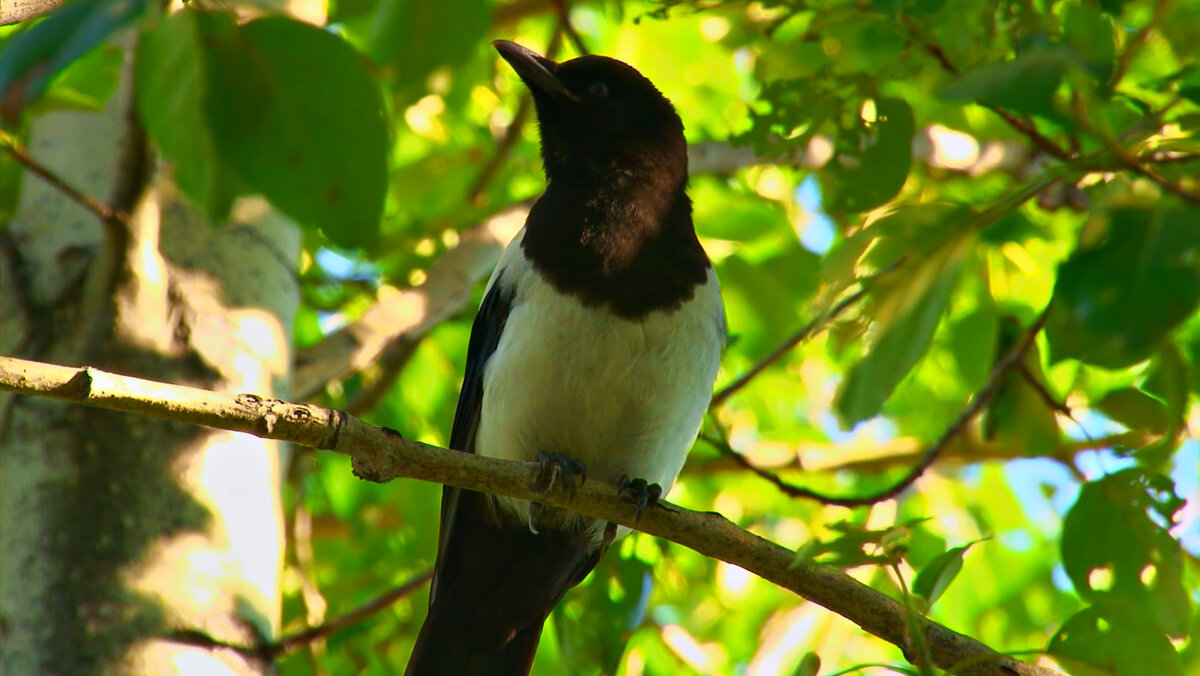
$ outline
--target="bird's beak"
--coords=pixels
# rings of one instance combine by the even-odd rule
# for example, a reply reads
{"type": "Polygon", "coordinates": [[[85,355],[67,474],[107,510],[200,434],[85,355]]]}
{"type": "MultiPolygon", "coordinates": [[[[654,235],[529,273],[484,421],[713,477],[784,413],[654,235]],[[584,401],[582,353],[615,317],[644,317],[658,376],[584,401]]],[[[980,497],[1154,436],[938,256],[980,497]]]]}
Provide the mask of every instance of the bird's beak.
{"type": "Polygon", "coordinates": [[[557,67],[556,63],[522,46],[507,40],[495,40],[492,44],[499,53],[510,65],[530,88],[576,101],[579,99],[568,90],[555,74],[557,67]]]}

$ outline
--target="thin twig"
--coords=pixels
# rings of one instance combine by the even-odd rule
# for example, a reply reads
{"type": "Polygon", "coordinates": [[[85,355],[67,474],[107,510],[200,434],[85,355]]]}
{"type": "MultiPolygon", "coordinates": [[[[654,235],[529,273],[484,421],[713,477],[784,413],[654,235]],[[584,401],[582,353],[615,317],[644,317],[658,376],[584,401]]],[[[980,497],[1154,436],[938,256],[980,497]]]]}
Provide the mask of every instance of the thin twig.
{"type": "Polygon", "coordinates": [[[1124,77],[1136,53],[1145,43],[1150,32],[1155,29],[1165,15],[1171,0],[1159,0],[1155,5],[1151,17],[1145,25],[1130,37],[1117,60],[1109,80],[1111,89],[1115,89],[1124,77]]]}
{"type": "Polygon", "coordinates": [[[714,440],[710,435],[701,438],[761,477],[769,481],[790,497],[810,499],[826,504],[849,507],[870,505],[895,497],[908,488],[928,469],[950,443],[961,434],[990,401],[1008,374],[1020,364],[1048,319],[1050,306],[1048,306],[1025,333],[1013,350],[996,362],[988,381],[959,415],[947,428],[935,443],[924,452],[916,465],[911,468],[902,479],[886,489],[864,496],[834,496],[786,482],[772,472],[755,466],[723,440],[714,440]]]}
{"type": "Polygon", "coordinates": [[[407,597],[428,583],[434,574],[431,569],[417,574],[394,588],[346,613],[335,617],[321,624],[284,637],[261,647],[260,651],[272,657],[277,657],[318,639],[324,638],[351,626],[355,625],[389,607],[401,599],[407,597]]]}
{"type": "Polygon", "coordinates": [[[362,415],[374,409],[388,392],[415,352],[420,337],[415,337],[405,334],[391,341],[375,364],[380,369],[377,377],[348,401],[345,410],[353,415],[362,415]]]}
{"type": "Polygon", "coordinates": [[[83,193],[49,169],[34,160],[16,138],[0,129],[0,144],[25,168],[41,178],[72,200],[95,214],[106,223],[114,222],[127,223],[130,216],[125,212],[83,193]]]}
{"type": "Polygon", "coordinates": [[[710,409],[719,406],[730,396],[746,386],[750,381],[770,365],[777,361],[799,344],[834,320],[847,309],[860,301],[867,293],[866,282],[877,279],[894,271],[903,265],[908,259],[908,255],[902,255],[886,267],[867,277],[857,280],[862,288],[841,301],[826,313],[815,318],[787,339],[741,376],[715,393],[710,403],[710,409]]]}
{"type": "MultiPolygon", "coordinates": [[[[971,437],[963,436],[943,450],[938,462],[954,461],[966,465],[1037,457],[1062,462],[1084,452],[1117,448],[1139,448],[1162,438],[1162,435],[1127,431],[1105,436],[1061,443],[1052,449],[1030,455],[1025,448],[997,443],[982,443],[971,437]]],[[[912,447],[905,438],[868,448],[852,448],[836,454],[832,453],[811,457],[799,457],[769,468],[758,468],[769,472],[798,471],[826,474],[850,471],[863,474],[880,473],[899,466],[912,464],[923,455],[925,449],[912,447]]],[[[746,470],[746,459],[732,457],[723,452],[722,457],[687,469],[689,476],[718,474],[746,470]]],[[[700,440],[710,443],[703,435],[700,440]]]]}
{"type": "Polygon", "coordinates": [[[719,406],[732,395],[743,388],[754,378],[764,370],[784,356],[802,342],[839,316],[844,311],[860,301],[867,294],[864,287],[842,300],[828,312],[813,319],[759,361],[746,372],[714,394],[710,406],[715,407],[719,406]]]}
{"type": "Polygon", "coordinates": [[[1048,391],[1043,383],[1037,378],[1024,361],[1022,361],[1017,368],[1025,381],[1035,392],[1047,407],[1078,424],[1078,421],[1074,418],[1073,411],[1064,403],[1059,401],[1048,391]]]}
{"type": "Polygon", "coordinates": [[[581,36],[573,25],[570,19],[570,10],[567,0],[554,0],[554,5],[559,18],[560,24],[566,36],[578,52],[582,55],[587,55],[591,53],[588,49],[581,36]]]}
{"type": "MultiPolygon", "coordinates": [[[[1200,193],[1194,192],[1160,174],[1151,167],[1142,164],[1125,150],[1113,143],[1109,148],[1120,165],[1148,179],[1157,184],[1166,191],[1171,193],[1187,201],[1200,204],[1200,193]]],[[[1105,140],[1106,146],[1109,141],[1105,140]]]]}
{"type": "Polygon", "coordinates": [[[532,112],[533,107],[531,95],[525,94],[522,98],[511,122],[506,129],[504,134],[497,143],[496,150],[488,162],[480,171],[476,179],[468,190],[467,195],[467,202],[474,204],[478,203],[484,191],[488,185],[495,177],[500,169],[506,162],[532,112]]]}
{"type": "MultiPolygon", "coordinates": [[[[1066,161],[1074,157],[1073,153],[1063,148],[1049,138],[1040,133],[1032,122],[1026,120],[998,106],[986,104],[980,104],[998,115],[1011,127],[1030,139],[1036,146],[1045,152],[1061,160],[1066,161]]],[[[912,35],[920,42],[922,46],[947,73],[954,76],[962,75],[960,69],[951,62],[948,56],[940,46],[930,41],[926,40],[915,23],[911,18],[905,17],[906,22],[912,35]]]]}
{"type": "Polygon", "coordinates": [[[216,648],[232,650],[248,658],[270,662],[304,645],[326,637],[359,623],[385,609],[424,586],[434,576],[431,569],[419,573],[398,586],[346,613],[338,616],[324,623],[258,646],[241,645],[219,639],[201,630],[185,629],[172,632],[164,637],[174,642],[206,648],[216,648]]]}
{"type": "Polygon", "coordinates": [[[984,104],[984,106],[998,115],[1013,128],[1028,137],[1036,146],[1060,160],[1066,161],[1075,157],[1072,152],[1062,148],[1052,140],[1039,132],[1033,123],[995,105],[984,104]]]}
{"type": "Polygon", "coordinates": [[[1175,195],[1187,201],[1200,204],[1200,193],[1194,192],[1158,173],[1154,168],[1141,163],[1135,155],[1121,145],[1121,141],[1111,136],[1103,130],[1092,124],[1088,117],[1086,109],[1081,105],[1075,109],[1075,118],[1082,128],[1091,133],[1103,144],[1105,148],[1120,165],[1131,171],[1148,179],[1157,184],[1166,191],[1175,195]]]}
{"type": "MultiPolygon", "coordinates": [[[[511,122],[498,142],[494,153],[467,191],[467,202],[472,204],[478,202],[486,188],[496,176],[499,170],[506,162],[521,135],[533,109],[531,95],[524,93],[511,122]]],[[[545,56],[551,59],[555,58],[561,46],[566,24],[565,20],[560,20],[547,45],[545,56]]]]}

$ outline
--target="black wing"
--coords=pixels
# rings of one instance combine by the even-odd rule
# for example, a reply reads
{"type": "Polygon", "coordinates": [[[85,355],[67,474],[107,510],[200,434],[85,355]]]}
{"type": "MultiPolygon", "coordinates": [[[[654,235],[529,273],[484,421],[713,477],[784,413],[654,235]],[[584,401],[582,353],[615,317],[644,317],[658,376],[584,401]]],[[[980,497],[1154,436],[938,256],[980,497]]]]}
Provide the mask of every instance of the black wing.
{"type": "Polygon", "coordinates": [[[466,367],[450,438],[449,447],[454,450],[473,453],[482,402],[484,370],[489,359],[496,349],[511,310],[512,293],[503,289],[498,279],[485,295],[474,321],[468,347],[466,367]]]}
{"type": "MultiPolygon", "coordinates": [[[[475,318],[469,341],[464,376],[450,437],[449,448],[457,451],[475,453],[475,439],[480,417],[483,395],[483,376],[488,361],[497,348],[512,306],[512,292],[504,287],[498,278],[487,291],[475,318]]],[[[450,534],[460,490],[446,485],[443,492],[437,569],[441,567],[441,560],[445,554],[446,543],[450,534]]],[[[437,590],[438,582],[436,574],[432,584],[431,601],[437,590]]]]}
{"type": "MultiPolygon", "coordinates": [[[[505,519],[495,507],[490,496],[477,492],[447,487],[443,489],[440,539],[428,613],[418,636],[406,673],[410,676],[518,676],[529,673],[545,619],[566,590],[579,582],[595,565],[601,553],[600,545],[586,532],[545,528],[535,535],[522,519],[505,519]]],[[[472,328],[465,374],[449,446],[458,451],[474,453],[481,413],[484,374],[505,330],[514,299],[512,290],[496,281],[486,295],[472,328]]]]}

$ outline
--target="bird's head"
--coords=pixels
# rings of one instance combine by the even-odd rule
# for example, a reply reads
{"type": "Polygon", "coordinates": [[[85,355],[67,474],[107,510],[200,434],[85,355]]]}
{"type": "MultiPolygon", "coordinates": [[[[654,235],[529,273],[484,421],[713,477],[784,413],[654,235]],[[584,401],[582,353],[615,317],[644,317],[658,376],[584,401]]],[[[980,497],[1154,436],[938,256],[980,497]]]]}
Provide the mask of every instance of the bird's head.
{"type": "Polygon", "coordinates": [[[536,108],[542,140],[542,155],[550,181],[570,175],[596,176],[620,172],[649,172],[671,181],[685,180],[687,169],[686,144],[681,120],[670,102],[650,81],[629,65],[608,57],[589,55],[557,63],[513,42],[498,39],[493,44],[502,57],[511,65],[532,93],[536,108]]]}

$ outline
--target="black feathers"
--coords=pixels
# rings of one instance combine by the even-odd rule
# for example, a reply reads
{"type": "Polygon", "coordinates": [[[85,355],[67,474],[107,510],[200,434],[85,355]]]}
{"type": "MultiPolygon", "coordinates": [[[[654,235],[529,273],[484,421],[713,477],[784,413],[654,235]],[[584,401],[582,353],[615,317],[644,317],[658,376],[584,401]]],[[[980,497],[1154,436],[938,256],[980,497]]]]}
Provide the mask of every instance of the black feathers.
{"type": "MultiPolygon", "coordinates": [[[[644,472],[669,487],[684,459],[708,400],[719,359],[723,325],[718,286],[693,229],[690,200],[686,197],[687,155],[681,120],[665,97],[632,67],[605,57],[589,56],[557,64],[515,44],[501,41],[495,46],[533,92],[541,133],[548,188],[530,212],[522,239],[507,248],[473,325],[465,375],[449,444],[455,450],[511,459],[532,458],[541,451],[588,461],[592,480],[615,482],[621,474],[644,472]]],[[[429,611],[407,669],[410,676],[521,675],[529,672],[545,620],[565,592],[592,571],[603,551],[605,526],[563,509],[535,522],[533,505],[447,487],[443,493],[440,542],[429,611]]]]}
{"type": "Polygon", "coordinates": [[[527,258],[562,291],[578,295],[587,305],[606,305],[620,316],[635,320],[654,310],[675,308],[691,297],[695,286],[705,282],[709,263],[693,229],[690,200],[686,197],[687,155],[682,122],[669,101],[639,72],[618,60],[590,55],[556,65],[514,44],[500,41],[496,47],[531,88],[537,109],[548,187],[530,214],[523,244],[527,258]]]}

